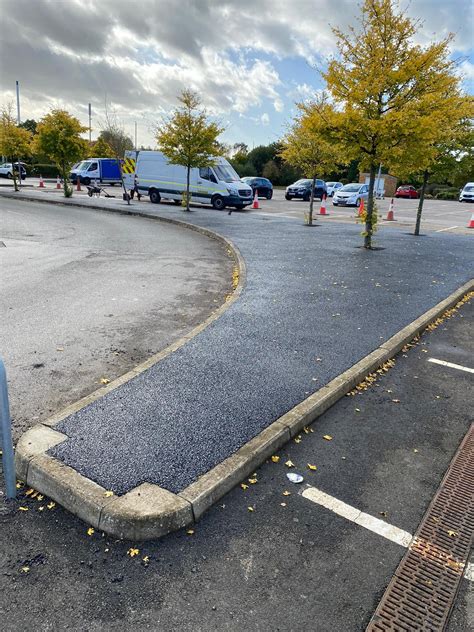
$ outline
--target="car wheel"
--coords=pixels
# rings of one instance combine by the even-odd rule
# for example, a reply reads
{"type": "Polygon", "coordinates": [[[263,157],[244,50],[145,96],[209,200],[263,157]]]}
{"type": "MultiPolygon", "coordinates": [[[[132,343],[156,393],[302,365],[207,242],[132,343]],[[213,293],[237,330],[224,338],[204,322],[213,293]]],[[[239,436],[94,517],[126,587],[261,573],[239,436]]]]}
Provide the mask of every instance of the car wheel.
{"type": "Polygon", "coordinates": [[[82,181],[85,186],[89,185],[91,181],[89,177],[84,177],[82,181]]]}
{"type": "Polygon", "coordinates": [[[223,198],[219,195],[217,195],[213,197],[212,201],[212,205],[215,210],[222,210],[225,208],[225,204],[223,198]]]}
{"type": "Polygon", "coordinates": [[[333,206],[338,206],[338,203],[333,201],[333,206]]]}
{"type": "Polygon", "coordinates": [[[150,202],[154,204],[156,204],[160,203],[161,199],[160,193],[155,189],[153,189],[149,191],[150,202]]]}
{"type": "Polygon", "coordinates": [[[7,178],[9,179],[12,179],[13,176],[12,173],[8,172],[7,174],[7,178]]]}
{"type": "Polygon", "coordinates": [[[269,190],[266,195],[266,197],[269,201],[270,200],[272,199],[273,191],[269,190]]]}
{"type": "Polygon", "coordinates": [[[303,201],[308,202],[310,201],[310,194],[306,193],[303,197],[303,201]]]}
{"type": "Polygon", "coordinates": [[[287,194],[285,194],[285,199],[289,201],[290,201],[294,198],[293,197],[287,194]]]}

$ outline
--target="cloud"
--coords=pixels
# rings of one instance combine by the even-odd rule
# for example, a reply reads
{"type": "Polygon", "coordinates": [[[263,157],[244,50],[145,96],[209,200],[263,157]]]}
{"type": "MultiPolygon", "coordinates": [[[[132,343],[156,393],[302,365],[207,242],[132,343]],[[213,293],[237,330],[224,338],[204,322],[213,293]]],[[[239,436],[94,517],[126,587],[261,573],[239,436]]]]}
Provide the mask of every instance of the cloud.
{"type": "Polygon", "coordinates": [[[268,113],[263,113],[260,118],[261,123],[265,126],[270,124],[270,119],[268,113]]]}
{"type": "MultiPolygon", "coordinates": [[[[294,76],[279,63],[291,59],[292,66],[324,65],[325,57],[335,51],[335,41],[330,25],[336,24],[344,30],[348,24],[354,24],[358,7],[354,0],[227,0],[179,0],[141,0],[139,4],[123,0],[2,0],[2,24],[0,85],[6,99],[14,99],[15,79],[20,81],[23,113],[29,117],[40,117],[52,106],[64,107],[87,122],[87,103],[91,102],[96,113],[102,110],[105,98],[114,104],[120,117],[132,128],[135,120],[142,121],[143,135],[156,119],[176,105],[176,97],[184,87],[199,91],[207,108],[214,116],[230,118],[242,115],[264,125],[269,107],[282,114],[289,100],[303,100],[315,93],[301,76],[294,76]]],[[[411,16],[420,16],[426,20],[418,39],[423,43],[452,31],[456,32],[456,47],[459,53],[471,47],[472,21],[470,0],[412,0],[408,10],[411,16]]],[[[472,65],[466,62],[465,69],[468,75],[472,65]]]]}

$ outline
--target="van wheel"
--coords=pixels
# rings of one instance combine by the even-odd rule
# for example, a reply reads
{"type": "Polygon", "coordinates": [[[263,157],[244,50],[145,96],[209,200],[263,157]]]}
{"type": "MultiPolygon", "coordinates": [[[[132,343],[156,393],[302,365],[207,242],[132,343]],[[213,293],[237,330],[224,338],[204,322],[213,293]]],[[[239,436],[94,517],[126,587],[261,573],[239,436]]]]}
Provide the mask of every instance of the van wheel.
{"type": "Polygon", "coordinates": [[[225,208],[225,204],[223,199],[221,196],[217,195],[212,199],[212,205],[214,209],[218,210],[222,210],[225,208]]]}
{"type": "Polygon", "coordinates": [[[151,203],[156,204],[160,203],[161,199],[161,197],[158,191],[154,189],[152,189],[149,193],[150,201],[151,203]]]}
{"type": "Polygon", "coordinates": [[[88,177],[84,177],[82,181],[85,186],[86,184],[86,186],[90,184],[90,178],[88,177]]]}

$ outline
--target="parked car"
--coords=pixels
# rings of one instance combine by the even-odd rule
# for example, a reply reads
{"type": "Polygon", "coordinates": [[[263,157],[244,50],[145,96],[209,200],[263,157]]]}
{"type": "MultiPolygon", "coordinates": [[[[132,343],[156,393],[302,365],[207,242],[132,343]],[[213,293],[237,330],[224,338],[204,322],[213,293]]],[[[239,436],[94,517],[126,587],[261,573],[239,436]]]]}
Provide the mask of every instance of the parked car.
{"type": "Polygon", "coordinates": [[[241,180],[251,187],[253,195],[255,194],[255,190],[258,190],[258,197],[266,197],[267,199],[271,199],[273,195],[273,186],[270,180],[266,178],[260,177],[243,177],[241,180]]]}
{"type": "MultiPolygon", "coordinates": [[[[18,174],[18,163],[4,163],[0,165],[0,177],[5,177],[10,179],[13,178],[13,168],[18,174]]],[[[20,162],[21,178],[23,181],[26,177],[26,169],[22,162],[21,164],[20,162]]]]}
{"type": "Polygon", "coordinates": [[[398,187],[395,194],[395,198],[399,198],[418,199],[419,195],[417,191],[414,186],[408,185],[403,185],[398,187]]]}
{"type": "Polygon", "coordinates": [[[343,186],[334,194],[333,201],[334,206],[342,205],[347,206],[359,206],[362,199],[367,202],[368,196],[368,191],[369,187],[367,184],[355,183],[351,183],[343,186]]]}
{"type": "MultiPolygon", "coordinates": [[[[301,179],[286,188],[285,198],[288,200],[292,200],[294,198],[299,198],[309,202],[311,195],[312,179],[301,179]]],[[[323,180],[315,179],[314,197],[317,198],[322,199],[323,195],[327,195],[327,189],[326,184],[323,180]]]]}
{"type": "Polygon", "coordinates": [[[343,183],[339,182],[326,182],[327,190],[327,196],[332,198],[337,190],[343,187],[343,183]]]}
{"type": "Polygon", "coordinates": [[[474,182],[468,182],[463,188],[460,193],[459,200],[459,202],[473,202],[474,200],[474,182]]]}

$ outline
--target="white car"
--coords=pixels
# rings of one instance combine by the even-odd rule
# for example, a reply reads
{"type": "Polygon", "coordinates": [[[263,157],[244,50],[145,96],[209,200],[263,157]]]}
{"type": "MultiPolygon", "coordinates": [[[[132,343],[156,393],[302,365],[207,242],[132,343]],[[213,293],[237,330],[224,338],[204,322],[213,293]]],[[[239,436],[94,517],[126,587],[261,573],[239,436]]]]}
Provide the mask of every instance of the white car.
{"type": "Polygon", "coordinates": [[[326,182],[327,190],[327,197],[333,197],[337,190],[338,190],[343,187],[343,183],[339,182],[326,182]]]}
{"type": "MultiPolygon", "coordinates": [[[[12,163],[4,163],[0,165],[0,177],[5,177],[10,179],[13,178],[13,167],[17,173],[18,171],[18,165],[19,164],[15,163],[15,168],[12,163]]],[[[22,164],[21,169],[22,179],[25,179],[26,175],[26,170],[22,164]]]]}
{"type": "Polygon", "coordinates": [[[459,202],[474,202],[474,182],[468,182],[463,188],[460,193],[459,200],[459,202]]]}
{"type": "Polygon", "coordinates": [[[333,205],[336,206],[340,205],[343,206],[359,206],[362,199],[366,202],[368,198],[368,191],[369,187],[367,184],[355,183],[351,183],[345,185],[337,190],[333,197],[333,205]]]}

